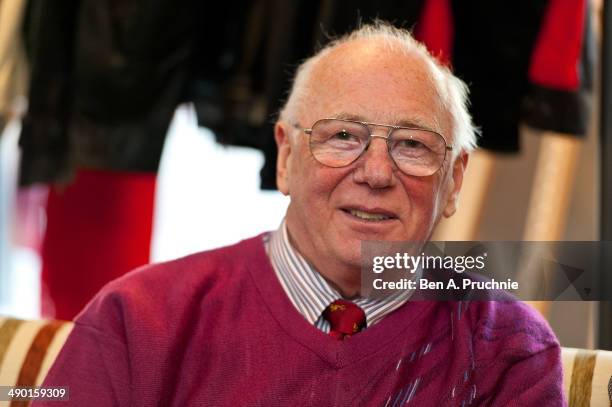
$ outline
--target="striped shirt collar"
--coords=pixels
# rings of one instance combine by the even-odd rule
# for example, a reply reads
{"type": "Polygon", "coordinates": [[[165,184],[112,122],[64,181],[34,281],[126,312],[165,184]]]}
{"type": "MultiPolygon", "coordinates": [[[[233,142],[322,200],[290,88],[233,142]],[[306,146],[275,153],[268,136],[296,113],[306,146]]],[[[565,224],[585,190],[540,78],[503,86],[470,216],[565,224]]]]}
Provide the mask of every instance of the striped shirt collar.
{"type": "MultiPolygon", "coordinates": [[[[306,319],[310,323],[325,331],[329,330],[326,319],[322,318],[322,313],[329,304],[337,299],[343,298],[341,294],[330,285],[298,252],[292,245],[290,241],[285,221],[284,220],[278,230],[271,232],[267,245],[268,253],[275,272],[286,294],[296,308],[306,319]]],[[[382,299],[374,299],[359,297],[351,300],[363,309],[366,316],[367,326],[371,326],[378,322],[384,317],[405,303],[413,292],[409,290],[402,290],[396,294],[382,299]]]]}

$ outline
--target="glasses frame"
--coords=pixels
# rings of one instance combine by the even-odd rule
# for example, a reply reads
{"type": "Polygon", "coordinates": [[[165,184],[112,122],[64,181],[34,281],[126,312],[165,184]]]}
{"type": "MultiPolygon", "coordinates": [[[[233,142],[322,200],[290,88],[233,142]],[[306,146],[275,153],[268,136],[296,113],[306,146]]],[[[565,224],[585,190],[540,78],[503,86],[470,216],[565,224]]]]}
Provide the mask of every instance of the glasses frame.
{"type": "Polygon", "coordinates": [[[432,130],[416,126],[401,126],[369,122],[346,119],[334,118],[323,118],[314,122],[310,128],[304,128],[298,124],[292,124],[293,127],[303,132],[309,136],[309,149],[312,156],[321,164],[331,168],[342,168],[350,165],[359,159],[368,149],[373,138],[380,138],[385,139],[389,156],[398,169],[407,175],[420,177],[423,176],[431,176],[440,170],[446,160],[447,152],[453,150],[452,145],[449,145],[445,137],[441,134],[432,130]],[[320,162],[312,150],[312,140],[311,136],[314,128],[319,122],[330,120],[340,121],[344,122],[360,124],[367,128],[369,134],[369,138],[362,151],[351,161],[344,165],[338,166],[333,166],[320,162]],[[391,149],[390,142],[392,133],[398,129],[403,129],[425,131],[429,133],[434,134],[440,138],[444,144],[444,156],[438,168],[430,174],[426,175],[418,175],[410,174],[401,169],[391,154],[391,149]],[[389,128],[386,136],[377,135],[373,134],[370,126],[389,128]]]}

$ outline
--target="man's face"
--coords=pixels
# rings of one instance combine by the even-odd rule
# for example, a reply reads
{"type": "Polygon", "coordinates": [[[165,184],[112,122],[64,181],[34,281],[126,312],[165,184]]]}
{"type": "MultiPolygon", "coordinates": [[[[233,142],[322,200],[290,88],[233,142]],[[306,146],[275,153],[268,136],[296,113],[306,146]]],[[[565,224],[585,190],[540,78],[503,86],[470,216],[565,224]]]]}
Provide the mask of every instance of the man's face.
{"type": "MultiPolygon", "coordinates": [[[[418,177],[403,174],[389,156],[385,140],[380,138],[372,139],[369,149],[357,160],[348,166],[340,168],[326,167],[315,160],[309,151],[308,136],[292,127],[291,123],[278,122],[275,135],[280,149],[277,180],[280,191],[291,196],[286,221],[292,241],[302,255],[320,271],[348,269],[357,270],[360,266],[360,244],[362,240],[428,240],[442,213],[449,217],[455,210],[455,203],[467,157],[462,156],[452,164],[449,153],[442,168],[432,176],[418,177]],[[362,212],[387,215],[388,220],[366,220],[361,218],[362,212]]],[[[443,134],[450,145],[452,127],[450,115],[443,107],[424,62],[417,57],[391,51],[372,41],[358,40],[340,47],[328,55],[315,67],[310,80],[305,103],[295,118],[301,127],[311,127],[314,122],[323,118],[343,118],[392,125],[419,124],[443,134]]],[[[389,129],[374,127],[372,133],[386,136],[389,129]]]]}

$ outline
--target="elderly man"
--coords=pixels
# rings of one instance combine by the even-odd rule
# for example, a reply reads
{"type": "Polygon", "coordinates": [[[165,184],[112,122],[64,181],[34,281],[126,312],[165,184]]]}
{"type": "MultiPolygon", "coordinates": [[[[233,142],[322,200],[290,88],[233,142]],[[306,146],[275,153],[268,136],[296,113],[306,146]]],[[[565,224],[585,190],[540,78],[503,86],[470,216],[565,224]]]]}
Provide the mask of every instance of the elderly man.
{"type": "Polygon", "coordinates": [[[466,109],[466,87],[404,31],[379,24],[363,27],[329,45],[299,67],[291,93],[274,130],[279,149],[277,179],[279,190],[292,198],[284,221],[277,232],[267,233],[232,246],[141,269],[108,285],[77,318],[76,326],[46,380],[46,386],[70,386],[70,400],[76,405],[99,405],[322,406],[475,405],[562,406],[560,347],[548,326],[527,307],[517,302],[459,302],[411,301],[409,290],[385,299],[360,298],[360,248],[362,240],[428,240],[441,216],[451,216],[455,211],[464,172],[476,136],[466,109]]]}

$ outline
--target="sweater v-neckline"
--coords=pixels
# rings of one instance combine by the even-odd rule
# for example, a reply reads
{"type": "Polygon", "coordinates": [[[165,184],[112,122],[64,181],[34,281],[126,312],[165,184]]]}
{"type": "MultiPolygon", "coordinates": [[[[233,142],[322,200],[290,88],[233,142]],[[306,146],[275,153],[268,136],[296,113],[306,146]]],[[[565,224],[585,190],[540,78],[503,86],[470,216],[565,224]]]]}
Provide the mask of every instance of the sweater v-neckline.
{"type": "Polygon", "coordinates": [[[433,304],[427,301],[408,301],[375,325],[347,339],[340,341],[331,337],[308,322],[299,312],[290,301],[277,278],[265,249],[262,235],[244,241],[246,252],[254,253],[254,259],[246,265],[257,289],[269,312],[288,336],[313,352],[330,365],[338,369],[342,368],[358,361],[399,340],[399,336],[413,325],[417,316],[422,316],[433,304]]]}

